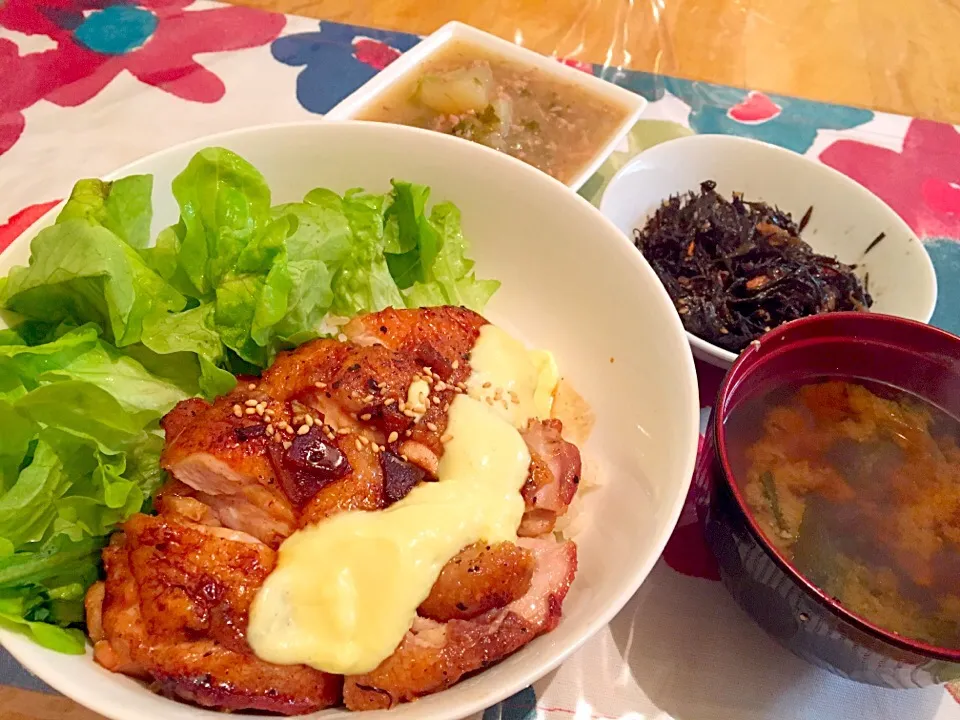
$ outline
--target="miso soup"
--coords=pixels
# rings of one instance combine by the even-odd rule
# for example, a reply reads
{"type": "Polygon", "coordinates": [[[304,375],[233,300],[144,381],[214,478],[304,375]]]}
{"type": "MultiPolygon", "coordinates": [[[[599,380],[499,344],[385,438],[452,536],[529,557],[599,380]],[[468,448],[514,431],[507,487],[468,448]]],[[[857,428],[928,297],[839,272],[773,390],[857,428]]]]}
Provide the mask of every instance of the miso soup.
{"type": "Polygon", "coordinates": [[[610,139],[627,114],[627,109],[547,74],[493,55],[483,49],[457,42],[445,48],[419,68],[417,76],[405,84],[401,83],[358,113],[356,119],[388,122],[425,128],[478,142],[522,160],[566,183],[575,177],[610,139]]]}
{"type": "Polygon", "coordinates": [[[903,636],[950,649],[960,645],[960,423],[941,409],[907,392],[878,383],[822,378],[774,390],[747,401],[733,411],[725,427],[735,476],[748,505],[770,543],[784,553],[802,575],[857,615],[903,636]]]}

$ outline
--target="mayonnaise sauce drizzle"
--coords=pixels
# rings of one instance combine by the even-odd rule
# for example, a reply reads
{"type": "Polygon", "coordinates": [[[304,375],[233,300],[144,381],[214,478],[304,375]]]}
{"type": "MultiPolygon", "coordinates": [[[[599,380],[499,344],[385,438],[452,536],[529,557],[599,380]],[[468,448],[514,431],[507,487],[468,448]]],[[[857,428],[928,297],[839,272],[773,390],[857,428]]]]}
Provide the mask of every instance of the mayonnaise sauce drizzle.
{"type": "Polygon", "coordinates": [[[528,353],[522,344],[492,325],[485,325],[471,353],[472,374],[467,383],[472,395],[457,395],[450,406],[444,451],[438,467],[438,482],[420,484],[399,502],[380,512],[344,512],[292,534],[280,547],[277,566],[267,579],[252,603],[247,634],[249,645],[260,658],[279,664],[304,664],[329,673],[357,674],[371,671],[393,652],[413,622],[418,605],[426,598],[444,565],[464,547],[480,540],[495,542],[514,540],[525,507],[520,491],[528,473],[530,454],[518,430],[532,417],[548,417],[556,380],[556,367],[549,353],[528,353]]]}

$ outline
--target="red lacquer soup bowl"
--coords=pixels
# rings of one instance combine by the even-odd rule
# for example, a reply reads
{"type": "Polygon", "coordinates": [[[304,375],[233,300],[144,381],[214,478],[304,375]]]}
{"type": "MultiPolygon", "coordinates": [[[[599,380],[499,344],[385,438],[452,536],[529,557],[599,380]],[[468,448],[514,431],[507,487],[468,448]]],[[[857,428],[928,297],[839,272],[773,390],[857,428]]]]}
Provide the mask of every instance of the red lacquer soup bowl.
{"type": "Polygon", "coordinates": [[[893,688],[920,687],[960,678],[960,649],[937,647],[903,637],[856,615],[802,576],[786,557],[767,541],[733,478],[730,444],[724,428],[728,418],[744,401],[768,389],[822,376],[844,377],[893,385],[934,403],[955,418],[960,418],[960,338],[935,328],[895,317],[866,313],[836,313],[802,319],[773,330],[742,353],[725,378],[717,398],[695,474],[701,499],[699,517],[708,543],[719,564],[722,581],[743,610],[781,644],[809,662],[856,681],[893,688]]]}

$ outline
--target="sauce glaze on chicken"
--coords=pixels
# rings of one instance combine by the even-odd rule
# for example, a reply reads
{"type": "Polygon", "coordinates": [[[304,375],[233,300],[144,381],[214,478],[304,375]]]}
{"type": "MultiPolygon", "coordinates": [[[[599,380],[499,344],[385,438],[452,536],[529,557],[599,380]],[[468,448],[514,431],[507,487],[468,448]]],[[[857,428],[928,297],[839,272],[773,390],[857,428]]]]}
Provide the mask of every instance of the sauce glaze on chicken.
{"type": "Polygon", "coordinates": [[[551,531],[574,497],[580,474],[580,451],[562,438],[560,420],[532,421],[522,433],[531,454],[529,477],[521,492],[526,506],[517,543],[471,544],[447,563],[399,647],[374,670],[358,677],[331,675],[303,665],[279,666],[255,656],[245,638],[251,601],[275,565],[277,547],[296,530],[346,510],[380,510],[403,498],[417,483],[435,481],[452,399],[467,390],[472,348],[486,319],[466,309],[446,307],[414,310],[387,310],[352,320],[338,340],[318,339],[280,356],[260,379],[242,379],[234,391],[210,404],[196,398],[180,403],[163,421],[167,444],[160,462],[172,477],[156,497],[157,516],[134,515],[104,551],[106,580],[93,586],[87,596],[88,623],[97,661],[108,669],[143,679],[165,694],[213,708],[300,714],[342,703],[354,710],[385,708],[439,691],[505,657],[559,622],[562,604],[576,570],[576,545],[555,540],[551,531]],[[409,387],[425,381],[431,392],[412,408],[409,387]]]}

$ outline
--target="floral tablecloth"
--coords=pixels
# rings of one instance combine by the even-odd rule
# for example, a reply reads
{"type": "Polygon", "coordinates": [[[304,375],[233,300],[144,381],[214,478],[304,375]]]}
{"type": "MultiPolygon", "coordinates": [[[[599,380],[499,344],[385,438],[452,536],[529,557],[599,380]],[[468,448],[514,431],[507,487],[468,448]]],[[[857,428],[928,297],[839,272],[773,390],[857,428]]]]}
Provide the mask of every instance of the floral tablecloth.
{"type": "MultiPolygon", "coordinates": [[[[418,37],[190,0],[8,0],[0,6],[0,250],[67,192],[76,177],[100,175],[145,154],[206,134],[261,123],[316,118],[418,41],[418,37]]],[[[887,691],[843,681],[792,657],[743,616],[717,581],[717,572],[696,527],[691,499],[659,565],[621,614],[555,673],[482,714],[482,720],[676,718],[686,720],[781,720],[806,718],[943,720],[960,719],[960,704],[947,690],[887,691]]],[[[960,332],[960,133],[956,127],[933,122],[564,60],[642,94],[652,103],[621,148],[581,192],[595,201],[607,178],[631,155],[656,142],[691,132],[735,134],[773,142],[837,168],[872,190],[898,211],[924,241],[936,266],[940,295],[933,323],[960,332]]],[[[0,683],[48,690],[0,651],[0,683]]],[[[700,367],[703,421],[720,378],[716,369],[700,367]]]]}

